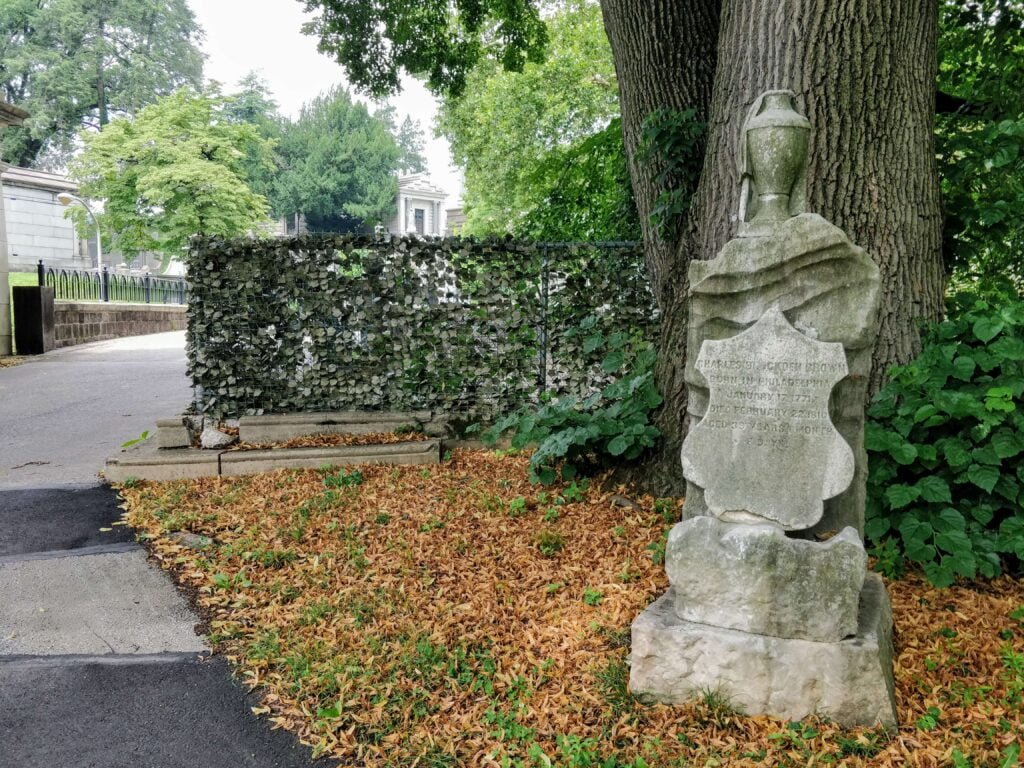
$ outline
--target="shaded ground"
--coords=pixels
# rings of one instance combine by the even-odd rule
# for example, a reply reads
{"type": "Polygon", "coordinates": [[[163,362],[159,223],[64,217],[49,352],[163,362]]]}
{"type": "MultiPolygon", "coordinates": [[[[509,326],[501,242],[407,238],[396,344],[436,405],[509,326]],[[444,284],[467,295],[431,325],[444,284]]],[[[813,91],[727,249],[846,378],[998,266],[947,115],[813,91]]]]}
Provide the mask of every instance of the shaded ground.
{"type": "Polygon", "coordinates": [[[126,526],[111,525],[122,516],[116,492],[104,486],[81,488],[0,490],[0,557],[25,553],[81,548],[134,541],[134,532],[126,526]]]}
{"type": "Polygon", "coordinates": [[[153,428],[156,419],[181,412],[191,397],[185,373],[184,333],[171,333],[85,345],[26,360],[22,366],[0,369],[0,750],[0,768],[50,768],[70,765],[99,768],[304,768],[315,764],[291,734],[273,730],[250,712],[254,699],[233,679],[223,660],[209,660],[204,641],[192,631],[198,620],[166,575],[152,566],[126,526],[112,524],[119,518],[117,494],[99,484],[97,473],[105,459],[125,441],[153,428]]]}
{"type": "Polygon", "coordinates": [[[287,470],[258,476],[181,481],[126,489],[130,520],[150,533],[153,552],[177,578],[196,588],[213,630],[212,640],[248,680],[265,685],[268,716],[352,766],[459,766],[659,768],[832,765],[923,768],[1016,765],[1024,723],[1024,585],[1009,577],[936,590],[916,576],[888,584],[895,614],[897,733],[867,727],[844,729],[822,717],[791,723],[768,717],[746,717],[732,709],[728,690],[707,691],[693,703],[677,707],[644,706],[628,693],[629,622],[668,586],[661,561],[665,534],[680,513],[673,500],[627,499],[574,484],[546,489],[526,482],[526,458],[456,450],[451,461],[430,467],[363,467],[345,470],[287,470]],[[218,544],[199,554],[167,534],[182,530],[209,536],[218,544]]]}

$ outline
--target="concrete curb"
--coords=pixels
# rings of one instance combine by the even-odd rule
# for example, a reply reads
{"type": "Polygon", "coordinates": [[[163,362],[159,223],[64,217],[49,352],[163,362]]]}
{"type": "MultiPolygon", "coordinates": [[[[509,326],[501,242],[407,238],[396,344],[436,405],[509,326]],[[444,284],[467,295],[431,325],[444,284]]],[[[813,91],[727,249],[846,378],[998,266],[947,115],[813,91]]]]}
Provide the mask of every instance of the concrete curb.
{"type": "Polygon", "coordinates": [[[441,454],[441,441],[435,440],[370,445],[276,449],[244,451],[211,451],[191,448],[173,449],[158,449],[151,438],[107,460],[104,473],[107,483],[120,483],[130,478],[157,481],[224,476],[237,476],[290,468],[312,468],[377,464],[404,465],[439,464],[441,454]]]}

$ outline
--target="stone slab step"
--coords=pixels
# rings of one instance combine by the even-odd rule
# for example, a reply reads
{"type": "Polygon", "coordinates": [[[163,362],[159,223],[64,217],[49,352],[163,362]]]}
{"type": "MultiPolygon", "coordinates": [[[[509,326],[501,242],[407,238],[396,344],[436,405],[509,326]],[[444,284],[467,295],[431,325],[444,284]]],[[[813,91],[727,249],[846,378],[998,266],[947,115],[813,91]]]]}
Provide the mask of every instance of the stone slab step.
{"type": "Polygon", "coordinates": [[[245,475],[287,468],[311,468],[353,466],[372,464],[407,465],[412,464],[439,464],[441,456],[441,440],[425,440],[386,444],[235,451],[213,451],[187,448],[174,450],[158,449],[152,440],[148,440],[107,460],[104,472],[107,481],[114,484],[131,478],[160,481],[201,477],[245,475]]]}

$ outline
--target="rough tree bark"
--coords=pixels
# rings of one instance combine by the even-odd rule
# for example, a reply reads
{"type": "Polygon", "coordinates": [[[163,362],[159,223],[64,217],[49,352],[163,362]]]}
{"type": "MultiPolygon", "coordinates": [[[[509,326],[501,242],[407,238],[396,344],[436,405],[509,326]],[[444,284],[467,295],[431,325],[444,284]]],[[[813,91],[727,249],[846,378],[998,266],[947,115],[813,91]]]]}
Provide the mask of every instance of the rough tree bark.
{"type": "Polygon", "coordinates": [[[690,248],[685,226],[679,239],[667,243],[650,223],[650,214],[660,191],[655,182],[658,168],[640,159],[644,123],[649,114],[660,109],[683,110],[696,109],[698,119],[705,123],[709,118],[716,61],[721,0],[601,0],[605,29],[611,45],[619,87],[623,134],[631,180],[642,229],[646,261],[653,288],[664,322],[658,349],[657,381],[666,401],[658,416],[664,448],[646,468],[644,479],[653,486],[669,489],[678,474],[678,449],[683,437],[683,419],[686,407],[686,392],[683,377],[687,328],[686,277],[690,248]]]}
{"type": "MultiPolygon", "coordinates": [[[[711,259],[735,232],[739,182],[735,153],[741,123],[753,99],[765,89],[786,88],[796,91],[798,105],[812,123],[807,207],[839,225],[876,260],[883,277],[881,330],[873,361],[872,392],[880,385],[889,366],[906,362],[920,351],[918,320],[940,317],[944,278],[941,256],[941,212],[932,131],[935,102],[937,10],[934,0],[836,0],[722,0],[715,55],[698,48],[699,61],[716,60],[704,165],[685,235],[672,251],[643,231],[653,282],[663,311],[664,337],[659,352],[674,359],[660,362],[658,381],[666,400],[659,423],[666,435],[664,450],[649,469],[655,491],[681,491],[678,451],[686,402],[680,376],[685,358],[686,290],[685,269],[691,259],[711,259]]],[[[703,14],[694,14],[694,3],[646,0],[642,4],[604,0],[605,20],[619,78],[624,130],[636,129],[651,106],[702,106],[690,91],[680,92],[677,82],[700,70],[690,61],[688,37],[693,24],[719,17],[706,10],[713,2],[700,3],[703,14]],[[674,47],[685,60],[671,59],[651,40],[671,31],[676,36],[661,40],[660,46],[674,47]]],[[[642,221],[649,211],[651,179],[635,161],[636,142],[625,141],[642,221]]]]}

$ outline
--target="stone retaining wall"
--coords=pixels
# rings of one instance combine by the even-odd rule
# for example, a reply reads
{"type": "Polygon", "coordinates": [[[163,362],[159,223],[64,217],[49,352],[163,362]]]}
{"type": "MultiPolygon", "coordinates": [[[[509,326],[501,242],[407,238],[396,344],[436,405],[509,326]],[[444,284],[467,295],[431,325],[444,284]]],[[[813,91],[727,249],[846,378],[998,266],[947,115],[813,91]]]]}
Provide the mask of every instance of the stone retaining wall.
{"type": "Polygon", "coordinates": [[[53,349],[80,344],[130,336],[181,330],[186,328],[186,306],[168,305],[95,302],[61,302],[54,302],[53,349]]]}

